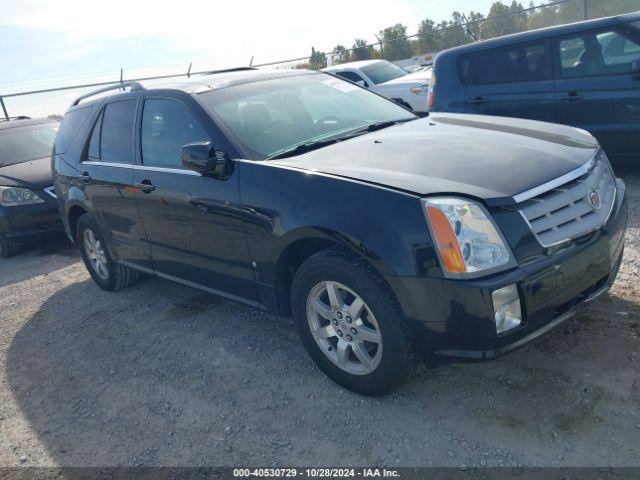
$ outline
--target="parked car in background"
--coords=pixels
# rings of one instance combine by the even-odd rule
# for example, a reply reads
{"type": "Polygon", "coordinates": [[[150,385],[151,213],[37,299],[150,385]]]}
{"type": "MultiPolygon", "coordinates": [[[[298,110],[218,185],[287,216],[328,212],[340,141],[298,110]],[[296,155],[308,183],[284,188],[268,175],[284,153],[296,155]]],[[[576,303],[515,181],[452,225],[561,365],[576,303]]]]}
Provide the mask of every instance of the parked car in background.
{"type": "Polygon", "coordinates": [[[440,53],[436,59],[430,95],[430,110],[436,112],[463,112],[535,119],[575,126],[587,130],[597,138],[614,164],[640,163],[640,12],[521,33],[459,47],[440,53]]]}
{"type": "Polygon", "coordinates": [[[427,109],[428,90],[431,73],[430,69],[420,70],[414,73],[410,73],[394,64],[385,60],[366,60],[364,61],[352,62],[325,68],[323,71],[333,74],[372,90],[418,113],[425,113],[427,109]]]}
{"type": "Polygon", "coordinates": [[[24,246],[46,235],[63,231],[59,216],[53,186],[51,165],[52,149],[59,122],[48,118],[43,119],[23,119],[0,121],[0,257],[8,257],[16,253],[24,246]]]}
{"type": "Polygon", "coordinates": [[[293,70],[230,72],[200,77],[175,86],[147,88],[132,82],[130,91],[98,99],[81,98],[66,112],[55,146],[54,166],[60,213],[69,238],[77,244],[90,274],[102,289],[118,290],[135,282],[141,273],[153,274],[285,316],[290,316],[309,354],[327,375],[343,386],[365,394],[381,394],[400,384],[421,354],[441,358],[493,358],[521,346],[572,316],[579,308],[609,290],[622,259],[627,213],[624,182],[616,178],[596,140],[584,130],[532,121],[470,115],[436,114],[423,119],[381,96],[324,73],[293,70]]]}

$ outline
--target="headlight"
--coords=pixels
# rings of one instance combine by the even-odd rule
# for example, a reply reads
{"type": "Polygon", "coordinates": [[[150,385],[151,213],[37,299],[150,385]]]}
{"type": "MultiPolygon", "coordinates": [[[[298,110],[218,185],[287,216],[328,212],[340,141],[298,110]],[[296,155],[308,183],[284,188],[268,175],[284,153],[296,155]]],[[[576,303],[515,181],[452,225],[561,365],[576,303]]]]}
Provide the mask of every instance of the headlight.
{"type": "Polygon", "coordinates": [[[437,197],[423,200],[429,227],[437,248],[445,275],[451,277],[465,277],[482,275],[508,268],[515,265],[515,261],[503,237],[485,209],[479,204],[470,200],[452,197],[437,197]]]}
{"type": "Polygon", "coordinates": [[[418,87],[414,87],[410,89],[410,92],[417,95],[421,94],[425,94],[428,93],[429,86],[427,85],[422,85],[418,87]]]}
{"type": "Polygon", "coordinates": [[[0,187],[0,205],[7,206],[14,206],[44,203],[44,200],[29,189],[16,187],[0,187]]]}

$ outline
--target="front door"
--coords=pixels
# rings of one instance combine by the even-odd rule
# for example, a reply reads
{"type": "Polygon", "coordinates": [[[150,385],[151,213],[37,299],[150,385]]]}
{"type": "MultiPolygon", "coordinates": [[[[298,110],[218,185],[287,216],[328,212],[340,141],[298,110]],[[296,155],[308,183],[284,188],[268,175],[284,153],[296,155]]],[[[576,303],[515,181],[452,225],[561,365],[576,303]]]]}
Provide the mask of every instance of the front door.
{"type": "Polygon", "coordinates": [[[598,139],[608,156],[619,162],[632,161],[640,157],[640,78],[634,78],[631,74],[631,62],[640,56],[640,39],[625,30],[607,29],[586,32],[558,38],[554,40],[556,106],[558,122],[582,128],[589,131],[598,139]]]}
{"type": "Polygon", "coordinates": [[[240,208],[239,179],[237,172],[225,180],[206,177],[183,167],[180,156],[182,145],[194,142],[216,140],[202,125],[194,111],[199,106],[174,98],[147,96],[142,106],[139,127],[139,164],[134,171],[134,183],[139,189],[137,196],[140,212],[152,255],[155,270],[159,274],[185,283],[198,285],[232,297],[255,300],[256,296],[253,270],[250,263],[240,208]]]}
{"type": "Polygon", "coordinates": [[[551,71],[551,59],[547,40],[539,42],[515,45],[480,53],[477,57],[471,84],[466,90],[465,105],[467,113],[493,115],[549,121],[554,121],[554,87],[551,71]]]}

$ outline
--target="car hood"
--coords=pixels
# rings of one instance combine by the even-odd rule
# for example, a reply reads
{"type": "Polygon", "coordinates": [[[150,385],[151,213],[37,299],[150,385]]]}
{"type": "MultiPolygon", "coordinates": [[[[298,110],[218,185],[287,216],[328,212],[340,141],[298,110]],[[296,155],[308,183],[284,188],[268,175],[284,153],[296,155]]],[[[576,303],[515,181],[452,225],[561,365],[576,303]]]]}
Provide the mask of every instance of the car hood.
{"type": "Polygon", "coordinates": [[[33,160],[26,162],[14,164],[2,167],[0,165],[0,186],[22,186],[33,189],[40,189],[52,185],[51,157],[47,157],[39,159],[33,160]]]}
{"type": "Polygon", "coordinates": [[[570,127],[534,121],[509,118],[458,114],[433,114],[428,117],[397,125],[294,157],[270,161],[284,166],[320,172],[402,190],[423,196],[433,194],[461,194],[481,198],[491,205],[502,205],[514,202],[514,196],[541,185],[578,168],[593,156],[598,147],[597,141],[585,131],[570,127]]]}
{"type": "Polygon", "coordinates": [[[403,76],[399,77],[383,83],[377,85],[380,86],[414,84],[424,85],[429,83],[431,76],[431,71],[419,71],[403,76]]]}

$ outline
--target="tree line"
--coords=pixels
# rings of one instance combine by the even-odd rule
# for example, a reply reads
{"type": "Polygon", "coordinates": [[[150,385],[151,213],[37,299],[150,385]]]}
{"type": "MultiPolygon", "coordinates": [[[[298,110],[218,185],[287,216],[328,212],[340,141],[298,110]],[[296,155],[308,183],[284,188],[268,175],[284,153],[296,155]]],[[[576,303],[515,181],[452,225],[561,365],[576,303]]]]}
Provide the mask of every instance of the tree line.
{"type": "Polygon", "coordinates": [[[521,2],[514,0],[508,5],[499,0],[493,3],[486,16],[480,12],[472,11],[466,14],[457,10],[452,13],[450,20],[444,20],[438,23],[428,17],[419,23],[416,34],[410,35],[407,26],[399,23],[383,29],[376,35],[380,43],[370,44],[364,39],[357,38],[351,47],[336,45],[331,52],[318,51],[313,47],[308,63],[298,64],[297,68],[306,68],[319,69],[327,66],[330,58],[332,65],[354,61],[381,58],[391,61],[408,58],[425,53],[433,53],[464,44],[534,29],[631,12],[640,9],[640,0],[571,0],[561,3],[550,1],[539,4],[537,9],[532,0],[526,8],[521,2]]]}

